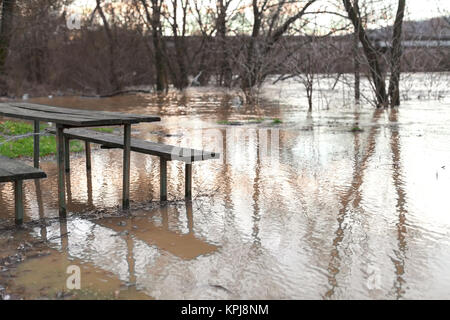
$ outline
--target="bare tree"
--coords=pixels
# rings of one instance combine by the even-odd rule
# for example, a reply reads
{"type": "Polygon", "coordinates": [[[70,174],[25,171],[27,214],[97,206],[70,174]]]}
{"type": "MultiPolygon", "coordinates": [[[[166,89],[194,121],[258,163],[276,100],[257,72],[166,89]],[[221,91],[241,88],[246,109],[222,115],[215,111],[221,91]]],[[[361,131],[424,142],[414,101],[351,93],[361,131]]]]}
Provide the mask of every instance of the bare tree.
{"type": "Polygon", "coordinates": [[[6,60],[7,54],[8,56],[9,45],[12,33],[13,13],[14,15],[15,0],[3,0],[2,5],[0,32],[0,73],[4,73],[4,68],[6,60]]]}
{"type": "Polygon", "coordinates": [[[404,16],[406,0],[398,0],[398,7],[393,29],[392,49],[391,56],[391,74],[389,84],[389,91],[390,103],[391,107],[398,106],[400,105],[400,90],[399,86],[400,78],[401,61],[402,53],[402,47],[401,43],[402,37],[402,25],[404,16]]]}
{"type": "Polygon", "coordinates": [[[251,35],[245,47],[246,57],[240,76],[242,89],[248,96],[251,89],[262,84],[266,77],[273,71],[266,68],[264,62],[273,52],[275,46],[282,38],[292,25],[300,19],[304,15],[306,11],[316,0],[310,0],[305,2],[301,2],[283,0],[274,2],[267,0],[260,1],[252,0],[253,22],[251,35]],[[287,15],[294,8],[296,8],[296,12],[291,15],[287,15]],[[294,2],[300,5],[300,8],[292,7],[294,2]],[[265,28],[267,30],[264,35],[265,28]]]}
{"type": "Polygon", "coordinates": [[[169,86],[167,72],[167,66],[165,54],[165,45],[163,37],[162,14],[162,10],[163,0],[140,0],[140,3],[144,11],[144,19],[147,27],[151,28],[154,56],[154,64],[156,71],[156,89],[158,92],[167,91],[169,86]]]}
{"type": "Polygon", "coordinates": [[[218,79],[218,84],[224,86],[228,87],[231,85],[232,75],[232,71],[228,57],[229,50],[227,49],[228,44],[226,40],[227,32],[227,20],[229,7],[232,1],[233,0],[217,0],[217,7],[216,30],[217,30],[216,37],[218,43],[219,53],[219,59],[220,71],[218,79]]]}
{"type": "Polygon", "coordinates": [[[370,40],[366,31],[363,25],[363,21],[359,7],[358,1],[344,0],[343,1],[344,6],[349,18],[353,25],[358,35],[359,40],[362,44],[363,50],[369,65],[371,75],[375,89],[376,100],[378,107],[387,106],[388,102],[384,74],[380,65],[380,55],[376,48],[370,40]]]}
{"type": "MultiPolygon", "coordinates": [[[[359,48],[358,46],[359,42],[358,31],[355,27],[354,29],[353,42],[353,49],[354,71],[354,89],[355,103],[359,103],[361,95],[360,90],[360,69],[359,52],[359,48]]],[[[355,4],[357,5],[358,1],[359,0],[355,0],[355,4]]]]}
{"type": "Polygon", "coordinates": [[[121,85],[120,85],[116,70],[116,40],[114,36],[107,18],[106,17],[102,5],[101,0],[96,0],[96,7],[95,9],[99,14],[102,20],[105,33],[108,39],[109,55],[109,77],[113,92],[121,90],[121,85]]]}
{"type": "MultiPolygon", "coordinates": [[[[174,54],[175,60],[171,63],[166,63],[170,73],[174,84],[177,89],[181,90],[185,88],[189,85],[188,76],[187,56],[188,52],[186,45],[187,21],[189,6],[189,0],[171,0],[171,10],[167,10],[165,14],[168,22],[171,28],[175,50],[174,54]],[[181,13],[181,17],[179,17],[179,13],[181,13]]],[[[165,56],[169,59],[167,52],[164,52],[165,56]]]]}

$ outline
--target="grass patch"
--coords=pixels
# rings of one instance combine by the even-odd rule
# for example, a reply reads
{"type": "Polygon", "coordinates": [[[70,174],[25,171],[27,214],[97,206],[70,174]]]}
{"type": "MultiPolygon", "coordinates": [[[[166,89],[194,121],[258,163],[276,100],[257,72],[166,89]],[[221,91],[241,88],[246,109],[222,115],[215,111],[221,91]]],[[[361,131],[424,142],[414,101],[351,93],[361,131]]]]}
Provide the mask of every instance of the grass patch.
{"type": "Polygon", "coordinates": [[[217,121],[217,124],[224,125],[236,125],[255,124],[259,124],[265,121],[265,119],[263,118],[256,118],[252,119],[239,121],[237,121],[221,120],[217,121]]]}
{"type": "MultiPolygon", "coordinates": [[[[7,121],[3,123],[0,123],[0,133],[7,136],[22,135],[33,132],[34,130],[34,126],[28,123],[22,122],[7,121]]],[[[40,130],[43,130],[49,126],[46,124],[40,124],[40,130]]]]}
{"type": "MultiPolygon", "coordinates": [[[[34,153],[34,140],[32,136],[10,141],[0,145],[0,154],[9,158],[32,157],[34,153]]],[[[2,143],[12,136],[23,135],[34,132],[33,125],[27,123],[21,122],[6,121],[0,125],[0,143],[2,143]]],[[[54,136],[40,136],[40,157],[56,154],[56,140],[54,136]]],[[[70,148],[71,152],[81,152],[84,148],[84,144],[75,140],[70,142],[70,148]]],[[[40,126],[42,131],[49,125],[43,124],[40,126]]]]}
{"type": "Polygon", "coordinates": [[[114,132],[114,128],[108,127],[104,127],[106,128],[91,128],[91,130],[104,133],[112,133],[114,132]]]}
{"type": "Polygon", "coordinates": [[[265,121],[265,119],[263,118],[257,118],[255,119],[251,119],[247,122],[249,123],[254,124],[259,124],[265,121]]]}
{"type": "Polygon", "coordinates": [[[242,125],[245,123],[237,121],[219,120],[221,121],[217,121],[218,124],[223,125],[242,125]]]}
{"type": "Polygon", "coordinates": [[[351,132],[360,132],[364,131],[364,130],[357,126],[353,127],[352,128],[350,131],[351,132]]]}
{"type": "Polygon", "coordinates": [[[278,118],[276,118],[272,120],[272,124],[281,124],[282,122],[282,120],[278,118]]]}

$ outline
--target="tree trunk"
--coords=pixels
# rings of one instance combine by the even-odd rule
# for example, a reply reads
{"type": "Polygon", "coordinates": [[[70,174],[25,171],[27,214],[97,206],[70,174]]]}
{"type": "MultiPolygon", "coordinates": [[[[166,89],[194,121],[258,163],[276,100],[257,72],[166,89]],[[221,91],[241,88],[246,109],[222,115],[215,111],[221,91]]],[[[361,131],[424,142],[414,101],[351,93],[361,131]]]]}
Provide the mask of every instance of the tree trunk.
{"type": "Polygon", "coordinates": [[[232,74],[232,70],[229,63],[227,56],[227,48],[226,35],[227,31],[226,22],[226,17],[227,7],[224,2],[224,0],[218,0],[218,12],[216,25],[217,33],[216,39],[217,39],[220,45],[218,47],[220,48],[219,59],[219,68],[220,72],[219,79],[219,85],[227,87],[231,86],[232,74]]]}
{"type": "Polygon", "coordinates": [[[167,73],[165,63],[163,50],[161,26],[161,5],[160,1],[156,0],[152,0],[152,16],[149,15],[148,8],[146,8],[147,18],[151,21],[152,31],[152,36],[154,49],[154,53],[156,74],[156,89],[158,92],[167,91],[168,87],[167,73]]]}
{"type": "Polygon", "coordinates": [[[391,56],[391,75],[389,83],[389,88],[390,106],[392,107],[400,105],[400,91],[399,87],[401,66],[401,62],[402,50],[401,46],[402,30],[402,24],[404,15],[405,7],[405,0],[398,0],[398,7],[396,17],[394,24],[393,35],[392,49],[391,56]]]}
{"type": "Polygon", "coordinates": [[[360,65],[358,53],[359,50],[358,45],[359,43],[358,34],[355,29],[354,38],[354,45],[353,49],[354,59],[354,89],[355,103],[359,105],[360,99],[360,65]]]}
{"type": "Polygon", "coordinates": [[[11,39],[12,31],[13,16],[14,12],[15,0],[3,0],[2,7],[0,33],[0,74],[4,74],[5,70],[6,59],[8,55],[10,39],[11,39]]]}
{"type": "Polygon", "coordinates": [[[377,107],[386,107],[388,104],[388,100],[386,91],[385,78],[380,65],[379,60],[379,54],[376,49],[372,44],[367,35],[365,30],[362,25],[362,20],[359,14],[359,9],[356,2],[354,7],[349,0],[343,0],[343,2],[349,18],[358,34],[359,39],[363,47],[363,50],[369,65],[370,72],[375,88],[375,93],[376,97],[377,107]]]}
{"type": "Polygon", "coordinates": [[[109,63],[110,83],[112,86],[112,92],[119,91],[121,88],[116,71],[116,65],[115,61],[116,57],[115,49],[115,40],[110,27],[107,19],[105,15],[101,6],[101,1],[97,0],[97,10],[101,17],[108,40],[109,46],[109,63]]]}
{"type": "Polygon", "coordinates": [[[174,10],[173,15],[174,21],[172,25],[172,31],[174,38],[175,49],[176,59],[178,66],[178,70],[173,72],[174,80],[175,87],[180,90],[186,88],[189,84],[187,68],[185,61],[185,56],[187,49],[185,43],[185,33],[186,23],[187,7],[188,3],[182,4],[183,20],[183,30],[180,37],[178,30],[177,19],[178,8],[177,3],[178,0],[174,0],[173,3],[174,10]]]}
{"type": "Polygon", "coordinates": [[[259,11],[257,0],[253,0],[253,17],[254,19],[252,31],[247,50],[246,67],[241,75],[241,88],[248,97],[250,97],[250,89],[256,85],[257,73],[257,57],[258,59],[257,49],[258,43],[257,43],[262,23],[262,12],[259,11]]]}

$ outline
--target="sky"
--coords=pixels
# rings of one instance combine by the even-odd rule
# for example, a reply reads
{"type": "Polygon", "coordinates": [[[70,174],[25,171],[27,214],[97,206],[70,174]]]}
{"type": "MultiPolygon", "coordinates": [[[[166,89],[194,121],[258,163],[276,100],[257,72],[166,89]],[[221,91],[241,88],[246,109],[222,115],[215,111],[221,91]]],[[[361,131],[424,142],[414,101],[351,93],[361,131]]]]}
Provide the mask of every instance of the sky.
{"type": "MultiPolygon", "coordinates": [[[[421,20],[430,18],[438,16],[445,14],[450,15],[450,0],[406,0],[407,10],[407,15],[405,20],[421,20]]],[[[93,9],[96,4],[96,0],[75,0],[73,7],[74,11],[78,12],[87,10],[89,11],[93,9]]],[[[384,3],[389,4],[389,3],[394,4],[394,9],[396,6],[397,0],[385,0],[384,3]]],[[[330,2],[336,1],[336,3],[342,3],[341,0],[319,0],[320,4],[327,1],[330,2]]],[[[131,0],[121,0],[124,2],[127,2],[131,0]]],[[[116,2],[120,2],[120,0],[115,0],[116,2]]]]}
{"type": "Polygon", "coordinates": [[[408,11],[409,9],[409,16],[410,20],[419,20],[433,17],[438,16],[445,14],[450,14],[450,0],[406,0],[408,11]]]}
{"type": "MultiPolygon", "coordinates": [[[[415,20],[424,19],[432,17],[441,15],[441,12],[445,12],[450,13],[450,0],[406,0],[408,10],[409,10],[411,20],[415,20]]],[[[75,6],[86,7],[94,7],[97,0],[75,0],[75,6]]],[[[394,0],[386,0],[386,2],[397,2],[394,0]]],[[[341,1],[337,0],[335,1],[341,1]]]]}

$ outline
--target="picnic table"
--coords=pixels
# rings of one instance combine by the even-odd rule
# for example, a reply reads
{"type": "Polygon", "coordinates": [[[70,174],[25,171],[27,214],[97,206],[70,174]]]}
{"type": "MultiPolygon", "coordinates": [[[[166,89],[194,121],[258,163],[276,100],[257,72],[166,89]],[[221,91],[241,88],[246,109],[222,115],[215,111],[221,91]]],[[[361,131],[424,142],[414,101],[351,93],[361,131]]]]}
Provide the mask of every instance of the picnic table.
{"type": "Polygon", "coordinates": [[[63,217],[66,217],[66,202],[64,160],[70,151],[68,148],[64,148],[64,129],[74,128],[106,126],[124,126],[123,145],[123,195],[122,204],[124,210],[129,209],[130,201],[130,163],[131,141],[131,125],[143,122],[154,122],[162,120],[157,116],[131,114],[116,112],[94,111],[57,107],[37,104],[13,102],[0,103],[0,116],[29,120],[34,121],[34,167],[39,169],[39,142],[40,122],[50,122],[56,124],[57,154],[59,215],[63,217]]]}

